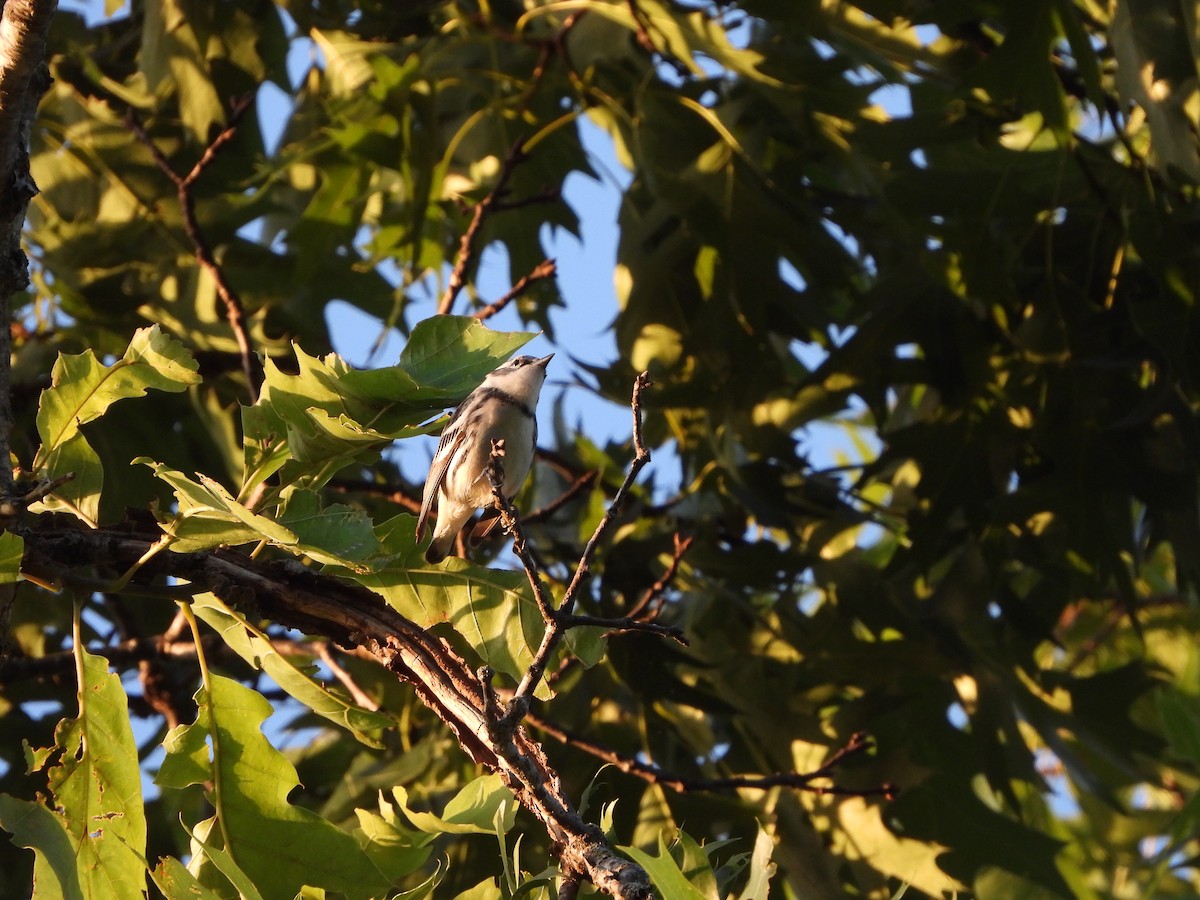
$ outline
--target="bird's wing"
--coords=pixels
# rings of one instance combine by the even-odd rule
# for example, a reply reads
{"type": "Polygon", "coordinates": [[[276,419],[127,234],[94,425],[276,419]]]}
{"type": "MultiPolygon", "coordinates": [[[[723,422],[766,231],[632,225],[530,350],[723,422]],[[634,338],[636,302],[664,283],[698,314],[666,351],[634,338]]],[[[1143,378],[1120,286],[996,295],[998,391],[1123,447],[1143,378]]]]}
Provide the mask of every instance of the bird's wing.
{"type": "Polygon", "coordinates": [[[423,501],[416,528],[416,534],[419,541],[422,537],[436,496],[445,476],[448,466],[465,435],[465,430],[460,426],[459,415],[466,404],[464,403],[455,411],[443,432],[431,464],[423,492],[423,501]]]}

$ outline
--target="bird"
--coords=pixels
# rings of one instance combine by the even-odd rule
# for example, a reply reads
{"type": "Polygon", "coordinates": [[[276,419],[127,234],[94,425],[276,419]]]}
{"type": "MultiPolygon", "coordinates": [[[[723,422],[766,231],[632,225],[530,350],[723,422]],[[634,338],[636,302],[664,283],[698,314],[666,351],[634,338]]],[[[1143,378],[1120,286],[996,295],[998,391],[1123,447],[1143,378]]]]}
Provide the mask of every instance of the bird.
{"type": "Polygon", "coordinates": [[[537,440],[536,406],[546,377],[546,367],[555,354],[543,357],[519,356],[490,372],[476,389],[470,393],[453,414],[442,434],[424,486],[422,505],[416,528],[417,541],[422,540],[436,501],[437,512],[432,541],[424,554],[429,564],[439,564],[448,555],[458,533],[476,509],[493,504],[492,489],[486,471],[494,444],[503,440],[503,495],[511,500],[525,480],[530,469],[537,440]]]}

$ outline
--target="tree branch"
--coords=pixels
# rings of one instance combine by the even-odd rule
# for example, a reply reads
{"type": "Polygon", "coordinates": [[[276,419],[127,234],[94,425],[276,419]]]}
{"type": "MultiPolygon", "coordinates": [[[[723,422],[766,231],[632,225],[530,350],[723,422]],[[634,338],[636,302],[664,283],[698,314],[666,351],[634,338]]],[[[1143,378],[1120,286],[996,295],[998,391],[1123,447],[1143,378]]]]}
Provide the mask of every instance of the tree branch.
{"type": "MultiPolygon", "coordinates": [[[[529,157],[524,150],[524,138],[517,138],[503,161],[495,183],[487,195],[474,206],[471,220],[461,239],[454,266],[445,290],[438,304],[437,315],[450,314],[455,299],[465,284],[466,274],[477,253],[476,239],[486,219],[492,212],[516,208],[533,203],[550,202],[560,196],[557,190],[546,192],[520,201],[504,202],[508,183],[515,169],[529,157]]],[[[510,293],[519,293],[520,281],[510,293]]],[[[482,317],[487,318],[491,313],[482,317]]]]}
{"type": "MultiPolygon", "coordinates": [[[[539,744],[516,725],[499,741],[486,711],[485,694],[478,677],[444,640],[434,637],[383,603],[378,596],[363,586],[299,568],[286,562],[261,562],[229,549],[185,554],[163,549],[143,564],[139,576],[168,576],[186,580],[197,591],[210,591],[240,609],[312,635],[324,635],[346,648],[362,648],[401,679],[411,683],[419,699],[448,725],[467,755],[500,775],[522,804],[541,822],[553,844],[560,848],[560,864],[567,877],[583,877],[619,900],[648,900],[652,895],[648,877],[642,867],[617,855],[597,827],[586,822],[564,796],[558,775],[549,765],[539,744]]],[[[25,541],[24,571],[45,579],[88,565],[127,567],[146,556],[154,540],[105,530],[85,531],[75,524],[59,526],[44,517],[17,531],[25,541]]]]}
{"type": "Polygon", "coordinates": [[[510,722],[519,722],[528,710],[530,699],[543,678],[551,656],[567,630],[587,624],[616,631],[646,631],[673,638],[686,644],[682,631],[671,627],[624,619],[608,619],[573,615],[575,600],[584,583],[592,558],[619,511],[631,487],[641,470],[651,459],[642,439],[641,393],[651,385],[648,374],[643,372],[636,377],[631,400],[635,457],[617,494],[586,545],[559,607],[554,609],[536,563],[528,549],[517,510],[503,492],[503,447],[494,445],[486,472],[492,489],[493,499],[506,529],[513,537],[513,551],[521,561],[547,628],[531,663],[514,694],[504,718],[510,722]]]}
{"type": "Polygon", "coordinates": [[[247,390],[251,405],[258,400],[258,378],[254,364],[254,356],[246,326],[244,305],[225,275],[223,268],[216,262],[211,249],[197,222],[192,186],[212,163],[222,148],[231,141],[236,134],[241,119],[253,103],[254,96],[250,94],[236,101],[231,108],[226,128],[211,141],[187,175],[179,176],[140,122],[131,107],[126,114],[126,123],[141,143],[147,147],[156,165],[175,186],[183,217],[184,230],[192,244],[196,260],[212,277],[239,349],[243,374],[247,381],[247,390]]]}
{"type": "Polygon", "coordinates": [[[869,750],[873,745],[869,737],[863,732],[855,733],[817,769],[809,773],[781,772],[764,775],[747,775],[712,778],[693,777],[670,771],[636,756],[623,754],[560,727],[529,712],[527,719],[529,724],[563,744],[580,750],[646,782],[666,787],[681,793],[696,791],[713,792],[728,791],[746,788],[763,789],[786,787],[821,795],[854,796],[880,796],[891,801],[899,790],[889,782],[876,787],[858,789],[814,782],[829,780],[839,765],[848,759],[869,750]]]}
{"type": "Polygon", "coordinates": [[[57,7],[56,0],[6,0],[0,7],[0,497],[12,496],[13,474],[9,464],[12,417],[10,393],[12,296],[28,287],[28,261],[21,249],[21,233],[29,203],[38,190],[29,172],[29,146],[32,124],[39,99],[49,86],[50,78],[43,63],[50,24],[57,7]]]}
{"type": "Polygon", "coordinates": [[[478,320],[485,321],[504,309],[513,299],[521,295],[532,284],[555,276],[557,268],[554,260],[546,259],[524,276],[507,292],[496,300],[472,314],[478,320]]]}

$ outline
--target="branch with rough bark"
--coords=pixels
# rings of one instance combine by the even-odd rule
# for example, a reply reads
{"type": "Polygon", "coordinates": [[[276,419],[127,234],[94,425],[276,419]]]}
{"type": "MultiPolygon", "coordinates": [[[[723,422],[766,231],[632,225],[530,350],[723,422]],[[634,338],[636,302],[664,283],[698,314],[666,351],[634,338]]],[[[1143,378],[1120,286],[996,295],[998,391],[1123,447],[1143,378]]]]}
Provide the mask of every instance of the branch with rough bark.
{"type": "Polygon", "coordinates": [[[640,866],[616,854],[599,829],[582,818],[564,794],[556,771],[550,766],[540,745],[517,726],[500,734],[488,721],[485,690],[474,672],[449,644],[425,631],[389,607],[369,589],[281,562],[261,562],[233,550],[184,554],[167,551],[150,554],[155,538],[52,524],[48,517],[16,530],[25,541],[24,572],[46,583],[69,583],[80,568],[94,565],[127,567],[146,558],[138,577],[168,576],[185,580],[197,593],[207,591],[240,608],[308,634],[323,635],[345,648],[359,648],[411,685],[420,699],[449,727],[470,759],[500,774],[521,803],[539,820],[560,853],[560,865],[566,877],[585,878],[618,900],[640,900],[652,896],[648,877],[640,866]]]}
{"type": "MultiPolygon", "coordinates": [[[[13,420],[11,401],[12,297],[29,285],[28,260],[21,248],[21,234],[29,203],[38,191],[29,169],[29,140],[38,102],[51,81],[43,61],[50,24],[57,7],[57,0],[3,0],[0,4],[0,514],[23,505],[22,490],[14,487],[13,469],[10,463],[13,420]]],[[[16,586],[0,584],[0,659],[7,657],[9,623],[16,586]]]]}

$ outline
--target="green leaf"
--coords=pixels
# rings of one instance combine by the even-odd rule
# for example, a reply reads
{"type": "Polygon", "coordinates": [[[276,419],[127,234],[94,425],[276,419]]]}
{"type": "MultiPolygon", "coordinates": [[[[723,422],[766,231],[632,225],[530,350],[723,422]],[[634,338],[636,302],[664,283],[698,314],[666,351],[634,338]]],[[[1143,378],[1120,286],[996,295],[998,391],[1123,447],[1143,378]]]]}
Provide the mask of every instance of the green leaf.
{"type": "Polygon", "coordinates": [[[312,491],[294,490],[287,493],[285,504],[279,515],[279,523],[298,536],[297,549],[318,562],[358,569],[360,562],[378,554],[380,547],[370,518],[360,509],[341,504],[322,508],[319,495],[312,491]]]}
{"type": "Polygon", "coordinates": [[[253,512],[233,498],[220,484],[204,475],[198,474],[199,481],[192,480],[181,472],[145,457],[140,457],[133,462],[151,467],[156,476],[171,486],[178,502],[178,513],[164,525],[164,530],[176,538],[171,547],[179,552],[189,552],[219,546],[264,540],[295,552],[298,539],[293,532],[268,517],[253,512]]]}
{"type": "Polygon", "coordinates": [[[92,523],[97,521],[103,477],[100,459],[80,432],[80,426],[101,417],[111,404],[119,400],[144,396],[149,388],[177,393],[198,382],[197,365],[183,345],[162,333],[156,325],[136,332],[123,357],[111,366],[103,366],[90,350],[78,355],[60,355],[53,369],[51,387],[43,392],[37,416],[37,429],[42,442],[33,462],[35,476],[52,479],[72,472],[76,477],[35,509],[58,510],[71,509],[62,500],[68,501],[92,523]]]}
{"type": "Polygon", "coordinates": [[[255,881],[236,861],[231,853],[210,839],[213,834],[217,823],[214,817],[198,823],[195,829],[188,829],[184,826],[190,838],[193,853],[192,866],[198,869],[206,862],[211,863],[238,893],[239,900],[264,900],[255,881]]]}
{"type": "Polygon", "coordinates": [[[62,817],[40,803],[18,799],[5,794],[0,794],[0,827],[9,832],[16,846],[32,849],[35,854],[33,900],[86,900],[77,868],[76,849],[69,837],[62,817]]]}
{"type": "Polygon", "coordinates": [[[516,806],[512,792],[503,783],[499,775],[485,775],[477,778],[462,788],[446,806],[441,816],[414,811],[409,808],[407,790],[401,786],[393,787],[393,795],[402,812],[416,828],[427,834],[496,834],[497,814],[503,808],[504,812],[499,821],[504,832],[511,830],[515,821],[516,806]]]}
{"type": "Polygon", "coordinates": [[[383,746],[374,734],[394,724],[390,717],[361,707],[340,697],[277,651],[269,638],[241,616],[211,594],[201,594],[193,598],[193,608],[197,615],[216,631],[225,643],[247,662],[268,675],[286,692],[323,717],[350,731],[362,743],[378,749],[383,746]]]}
{"type": "Polygon", "coordinates": [[[352,837],[310,810],[290,804],[286,797],[299,784],[294,766],[265,739],[259,727],[272,710],[263,696],[226,677],[210,674],[211,693],[203,687],[197,692],[198,714],[196,723],[172,729],[164,743],[168,753],[156,781],[164,786],[181,787],[190,784],[212,782],[211,797],[220,826],[219,833],[229,840],[230,846],[203,845],[217,864],[221,852],[229,852],[264,897],[293,896],[305,884],[340,891],[351,898],[368,898],[386,888],[387,880],[352,837]],[[211,759],[205,750],[211,741],[211,759]]]}
{"type": "Polygon", "coordinates": [[[476,387],[486,375],[536,336],[526,332],[496,332],[470,316],[433,316],[418,323],[400,356],[399,365],[423,390],[432,389],[454,396],[465,394],[476,387]]]}
{"type": "Polygon", "coordinates": [[[647,871],[656,889],[664,900],[710,900],[705,894],[692,885],[669,853],[660,834],[658,856],[652,856],[648,853],[637,848],[624,846],[619,848],[647,871]]]}
{"type": "Polygon", "coordinates": [[[1200,698],[1172,688],[1163,688],[1157,692],[1157,706],[1164,725],[1164,730],[1173,750],[1181,756],[1194,762],[1200,762],[1200,698]]]}
{"type": "Polygon", "coordinates": [[[24,547],[24,542],[21,537],[10,532],[0,532],[0,584],[14,583],[21,579],[20,568],[23,557],[24,547]]]}
{"type": "MultiPolygon", "coordinates": [[[[545,628],[524,572],[496,570],[479,566],[453,556],[437,566],[427,564],[414,535],[415,517],[400,514],[375,528],[386,560],[368,574],[350,573],[350,577],[382,596],[394,609],[424,628],[447,621],[493,669],[518,680],[528,668],[545,628]]],[[[549,696],[548,689],[541,685],[537,696],[549,696]]]]}
{"type": "Polygon", "coordinates": [[[379,813],[359,808],[354,810],[360,824],[356,834],[361,835],[360,842],[371,859],[392,882],[422,867],[432,853],[432,844],[435,834],[412,830],[401,821],[393,805],[379,795],[379,813]]]}
{"type": "Polygon", "coordinates": [[[156,326],[137,330],[122,359],[110,366],[101,365],[90,349],[79,355],[60,355],[53,369],[51,387],[43,392],[37,416],[37,427],[42,443],[34,463],[35,474],[42,471],[40,462],[52,451],[76,435],[80,426],[101,416],[111,404],[119,400],[143,396],[150,389],[177,392],[200,382],[197,365],[183,345],[166,335],[156,326]]]}
{"type": "Polygon", "coordinates": [[[55,746],[61,754],[45,751],[31,756],[31,772],[42,768],[53,758],[59,761],[46,770],[54,810],[6,797],[0,809],[0,824],[37,852],[36,868],[51,893],[38,896],[85,896],[89,898],[123,898],[140,895],[145,887],[146,868],[142,856],[147,841],[137,749],[132,733],[126,697],[119,678],[107,671],[107,660],[77,648],[82,680],[78,690],[79,716],[61,721],[55,731],[55,746]]]}
{"type": "Polygon", "coordinates": [[[204,887],[196,877],[178,860],[173,857],[165,857],[160,860],[158,866],[149,873],[155,885],[167,900],[221,900],[221,896],[217,891],[204,887]]]}
{"type": "Polygon", "coordinates": [[[749,879],[737,900],[768,900],[770,882],[776,871],[776,866],[771,860],[774,849],[774,842],[771,836],[760,824],[751,858],[749,879]]]}

